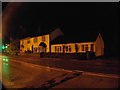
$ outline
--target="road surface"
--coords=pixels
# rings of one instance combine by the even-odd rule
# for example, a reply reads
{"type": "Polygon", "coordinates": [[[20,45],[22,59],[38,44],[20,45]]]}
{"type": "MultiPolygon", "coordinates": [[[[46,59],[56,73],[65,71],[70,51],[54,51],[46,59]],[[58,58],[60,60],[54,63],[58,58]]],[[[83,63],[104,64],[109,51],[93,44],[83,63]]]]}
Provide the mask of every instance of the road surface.
{"type": "MultiPolygon", "coordinates": [[[[61,69],[56,68],[52,68],[45,66],[43,66],[35,64],[28,63],[21,61],[20,60],[16,58],[12,59],[10,57],[4,56],[0,56],[0,60],[2,60],[2,62],[0,63],[2,67],[2,69],[0,73],[2,73],[2,81],[3,85],[7,88],[43,88],[47,89],[62,88],[118,88],[119,84],[119,76],[113,75],[99,74],[87,72],[74,71],[61,69]]],[[[27,61],[29,59],[28,57],[27,61]]]]}
{"type": "Polygon", "coordinates": [[[119,70],[120,72],[119,64],[120,66],[120,60],[115,60],[117,59],[111,60],[104,59],[92,60],[82,60],[70,59],[54,58],[39,58],[39,55],[35,54],[37,55],[28,54],[28,55],[11,56],[8,56],[8,58],[15,59],[26,62],[40,65],[52,67],[65,69],[70,70],[77,70],[84,71],[95,72],[99,73],[112,74],[116,74],[116,75],[120,74],[119,70]]]}

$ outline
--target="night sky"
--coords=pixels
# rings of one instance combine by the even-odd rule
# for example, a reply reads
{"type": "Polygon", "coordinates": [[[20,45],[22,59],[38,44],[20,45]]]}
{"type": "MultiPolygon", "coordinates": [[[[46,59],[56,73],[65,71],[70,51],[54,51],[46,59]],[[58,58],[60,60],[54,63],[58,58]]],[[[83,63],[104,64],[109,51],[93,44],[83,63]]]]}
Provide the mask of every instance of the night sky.
{"type": "MultiPolygon", "coordinates": [[[[11,22],[11,24],[9,29],[9,33],[11,33],[12,37],[16,39],[17,38],[19,39],[30,36],[36,36],[43,32],[46,33],[49,31],[51,31],[55,28],[58,27],[66,34],[64,35],[74,36],[79,38],[79,35],[82,35],[82,33],[91,33],[91,37],[94,32],[100,32],[104,40],[105,44],[105,52],[110,55],[114,54],[114,55],[118,54],[119,48],[118,50],[119,38],[119,27],[118,19],[119,21],[118,8],[118,3],[95,3],[89,2],[91,3],[82,3],[84,2],[76,3],[52,3],[53,2],[47,3],[43,3],[39,2],[35,3],[31,2],[33,3],[28,2],[30,3],[23,3],[22,7],[16,12],[15,13],[14,17],[11,22]]],[[[3,12],[6,5],[6,3],[3,3],[3,12]]],[[[5,37],[9,38],[9,35],[5,37]]],[[[5,39],[8,40],[10,39],[5,39]]]]}

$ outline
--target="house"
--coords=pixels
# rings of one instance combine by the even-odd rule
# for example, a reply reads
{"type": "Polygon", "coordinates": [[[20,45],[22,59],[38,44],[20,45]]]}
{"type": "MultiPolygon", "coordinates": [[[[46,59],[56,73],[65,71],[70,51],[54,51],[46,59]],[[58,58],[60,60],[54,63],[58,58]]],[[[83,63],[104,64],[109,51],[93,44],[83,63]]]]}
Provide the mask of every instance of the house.
{"type": "Polygon", "coordinates": [[[87,56],[87,52],[92,53],[97,57],[99,56],[103,56],[104,54],[104,42],[102,37],[100,33],[96,33],[92,34],[90,33],[86,33],[80,34],[78,37],[77,35],[75,36],[64,35],[60,29],[58,28],[55,29],[55,30],[48,34],[41,35],[36,37],[28,37],[20,40],[20,49],[21,53],[27,52],[34,53],[42,53],[40,52],[48,53],[54,56],[54,54],[58,54],[61,58],[61,54],[76,54],[77,52],[78,56],[80,54],[86,54],[87,56]]]}
{"type": "Polygon", "coordinates": [[[55,30],[50,33],[49,31],[48,34],[44,34],[43,36],[43,32],[40,36],[34,37],[29,37],[22,39],[20,39],[20,52],[22,53],[26,52],[37,53],[43,52],[47,53],[51,52],[50,43],[56,38],[61,35],[63,35],[62,31],[58,28],[55,29],[55,30]]]}
{"type": "Polygon", "coordinates": [[[94,53],[96,57],[101,56],[105,55],[104,54],[104,42],[102,37],[100,33],[98,35],[98,33],[93,35],[92,37],[90,34],[90,33],[87,35],[79,36],[80,38],[72,36],[72,40],[70,37],[60,36],[58,37],[54,40],[53,41],[51,44],[51,53],[83,53],[90,52],[94,53]]]}

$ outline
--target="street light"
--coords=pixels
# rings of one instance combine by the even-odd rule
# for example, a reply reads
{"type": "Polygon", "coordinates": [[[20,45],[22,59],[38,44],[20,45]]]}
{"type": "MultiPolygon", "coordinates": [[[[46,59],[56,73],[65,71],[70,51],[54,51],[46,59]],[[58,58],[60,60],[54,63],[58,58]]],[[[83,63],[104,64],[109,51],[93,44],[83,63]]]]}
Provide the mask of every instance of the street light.
{"type": "Polygon", "coordinates": [[[5,46],[3,44],[2,49],[5,49],[5,46]]]}
{"type": "Polygon", "coordinates": [[[5,46],[6,49],[8,46],[5,46]]]}

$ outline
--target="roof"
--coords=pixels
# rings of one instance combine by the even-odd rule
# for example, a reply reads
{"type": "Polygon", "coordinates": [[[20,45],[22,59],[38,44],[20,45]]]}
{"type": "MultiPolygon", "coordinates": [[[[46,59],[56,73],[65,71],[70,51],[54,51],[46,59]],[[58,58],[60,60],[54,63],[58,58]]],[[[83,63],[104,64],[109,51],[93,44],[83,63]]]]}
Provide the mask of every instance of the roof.
{"type": "Polygon", "coordinates": [[[94,42],[96,40],[99,33],[95,32],[97,33],[89,33],[85,32],[87,33],[77,33],[75,36],[74,34],[70,35],[63,35],[58,37],[51,42],[51,44],[60,44],[69,43],[73,43],[86,42],[94,42]]]}
{"type": "Polygon", "coordinates": [[[20,40],[31,38],[40,36],[47,35],[49,34],[57,28],[59,27],[53,27],[55,28],[45,30],[39,31],[39,32],[34,34],[34,33],[31,35],[25,38],[21,38],[20,40]]]}

